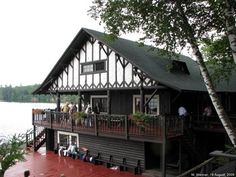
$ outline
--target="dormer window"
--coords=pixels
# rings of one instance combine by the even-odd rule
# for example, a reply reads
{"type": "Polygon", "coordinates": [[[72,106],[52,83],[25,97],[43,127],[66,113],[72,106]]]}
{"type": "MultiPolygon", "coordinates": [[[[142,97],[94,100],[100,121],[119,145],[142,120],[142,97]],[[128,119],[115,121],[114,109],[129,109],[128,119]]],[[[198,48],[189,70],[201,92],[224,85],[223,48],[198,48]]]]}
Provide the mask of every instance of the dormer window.
{"type": "Polygon", "coordinates": [[[173,72],[177,72],[184,73],[189,75],[190,73],[187,66],[185,62],[174,60],[172,62],[172,67],[171,71],[173,72]]]}
{"type": "Polygon", "coordinates": [[[105,71],[105,61],[95,61],[97,62],[83,63],[82,66],[82,73],[88,73],[101,72],[105,71]]]}

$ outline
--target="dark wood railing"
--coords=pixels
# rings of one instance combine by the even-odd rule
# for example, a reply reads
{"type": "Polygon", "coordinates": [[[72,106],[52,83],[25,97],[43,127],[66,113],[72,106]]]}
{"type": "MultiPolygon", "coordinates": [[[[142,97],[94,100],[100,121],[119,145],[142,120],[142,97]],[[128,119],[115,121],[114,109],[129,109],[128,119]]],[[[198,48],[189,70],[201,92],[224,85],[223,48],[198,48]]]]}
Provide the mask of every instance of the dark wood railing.
{"type": "MultiPolygon", "coordinates": [[[[229,166],[231,162],[230,161],[234,160],[233,164],[233,168],[234,170],[236,166],[235,163],[235,158],[224,156],[226,157],[214,156],[210,158],[201,163],[189,170],[177,176],[177,177],[181,177],[198,176],[235,176],[235,173],[229,172],[229,166]],[[225,168],[222,168],[223,167],[225,168]]],[[[235,148],[231,148],[224,153],[230,155],[231,153],[235,154],[235,148]]]]}
{"type": "MultiPolygon", "coordinates": [[[[191,118],[191,125],[193,129],[201,131],[206,131],[219,132],[223,132],[225,131],[222,125],[222,124],[217,116],[218,115],[215,115],[208,117],[192,115],[191,118]]],[[[229,115],[230,120],[233,125],[236,126],[236,115],[229,115]]]]}
{"type": "Polygon", "coordinates": [[[144,124],[137,123],[131,116],[123,115],[115,115],[101,114],[97,115],[95,114],[91,114],[87,115],[87,118],[83,119],[78,123],[67,113],[51,111],[38,111],[33,110],[33,125],[46,127],[47,128],[59,130],[63,131],[74,132],[84,134],[89,134],[97,136],[109,137],[134,140],[154,142],[161,142],[164,137],[171,138],[183,135],[183,121],[176,116],[151,116],[149,121],[144,124]],[[162,128],[165,126],[167,128],[162,128]]]}

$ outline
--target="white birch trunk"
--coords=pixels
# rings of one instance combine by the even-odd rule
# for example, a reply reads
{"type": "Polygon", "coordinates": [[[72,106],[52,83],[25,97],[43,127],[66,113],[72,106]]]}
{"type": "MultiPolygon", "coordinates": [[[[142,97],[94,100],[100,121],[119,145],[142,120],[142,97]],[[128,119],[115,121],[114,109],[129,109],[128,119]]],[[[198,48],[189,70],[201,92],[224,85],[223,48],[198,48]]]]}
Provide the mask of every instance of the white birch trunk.
{"type": "Polygon", "coordinates": [[[231,5],[230,4],[229,0],[226,0],[225,3],[226,4],[225,13],[226,25],[228,40],[229,40],[230,46],[232,53],[235,64],[236,64],[236,30],[234,14],[235,14],[233,6],[231,5]]]}
{"type": "Polygon", "coordinates": [[[200,51],[199,50],[198,46],[191,44],[193,51],[193,52],[197,59],[197,62],[199,66],[201,73],[202,76],[208,92],[214,107],[223,126],[230,140],[234,147],[236,146],[236,135],[235,130],[226,113],[220,101],[215,89],[214,88],[212,81],[210,77],[207,69],[205,64],[203,60],[203,57],[200,51]]]}
{"type": "Polygon", "coordinates": [[[179,10],[180,10],[180,14],[184,23],[185,27],[185,33],[187,34],[188,38],[189,39],[187,39],[190,44],[194,54],[196,57],[200,70],[202,76],[209,95],[211,99],[213,105],[222,124],[230,140],[234,147],[236,147],[236,132],[225,111],[220,101],[213,84],[203,59],[202,53],[199,50],[199,48],[194,36],[194,31],[188,21],[188,19],[185,14],[180,2],[176,0],[176,4],[179,10]]]}

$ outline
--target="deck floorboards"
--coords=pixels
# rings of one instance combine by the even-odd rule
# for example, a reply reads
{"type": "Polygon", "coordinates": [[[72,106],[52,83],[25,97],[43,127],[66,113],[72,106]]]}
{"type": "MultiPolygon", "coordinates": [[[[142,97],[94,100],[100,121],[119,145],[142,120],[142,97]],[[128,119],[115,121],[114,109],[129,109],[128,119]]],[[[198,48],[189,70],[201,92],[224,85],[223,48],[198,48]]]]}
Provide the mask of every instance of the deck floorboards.
{"type": "Polygon", "coordinates": [[[22,162],[18,162],[18,163],[7,170],[4,177],[22,177],[26,169],[30,170],[30,177],[41,177],[39,176],[48,177],[60,177],[61,174],[63,174],[67,177],[136,177],[141,175],[135,175],[130,172],[123,172],[112,170],[100,165],[96,166],[90,163],[81,161],[77,159],[75,160],[70,157],[61,157],[53,153],[55,152],[46,151],[44,147],[38,150],[38,152],[29,152],[25,158],[26,160],[22,162]]]}

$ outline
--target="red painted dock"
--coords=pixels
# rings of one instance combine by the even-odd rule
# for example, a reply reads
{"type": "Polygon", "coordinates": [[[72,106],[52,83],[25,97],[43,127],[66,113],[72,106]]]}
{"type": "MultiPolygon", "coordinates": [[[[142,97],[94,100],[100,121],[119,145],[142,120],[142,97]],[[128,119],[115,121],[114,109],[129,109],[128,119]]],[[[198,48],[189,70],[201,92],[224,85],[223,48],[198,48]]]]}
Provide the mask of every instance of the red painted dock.
{"type": "Polygon", "coordinates": [[[109,169],[104,166],[100,165],[96,165],[76,159],[76,160],[70,157],[61,157],[56,154],[50,151],[46,151],[44,147],[35,152],[31,152],[25,156],[26,161],[19,162],[6,171],[4,177],[22,177],[26,169],[30,170],[30,177],[41,177],[39,176],[48,177],[60,177],[61,174],[63,174],[67,177],[137,177],[141,175],[135,175],[130,172],[120,172],[119,170],[115,170],[109,169]]]}

